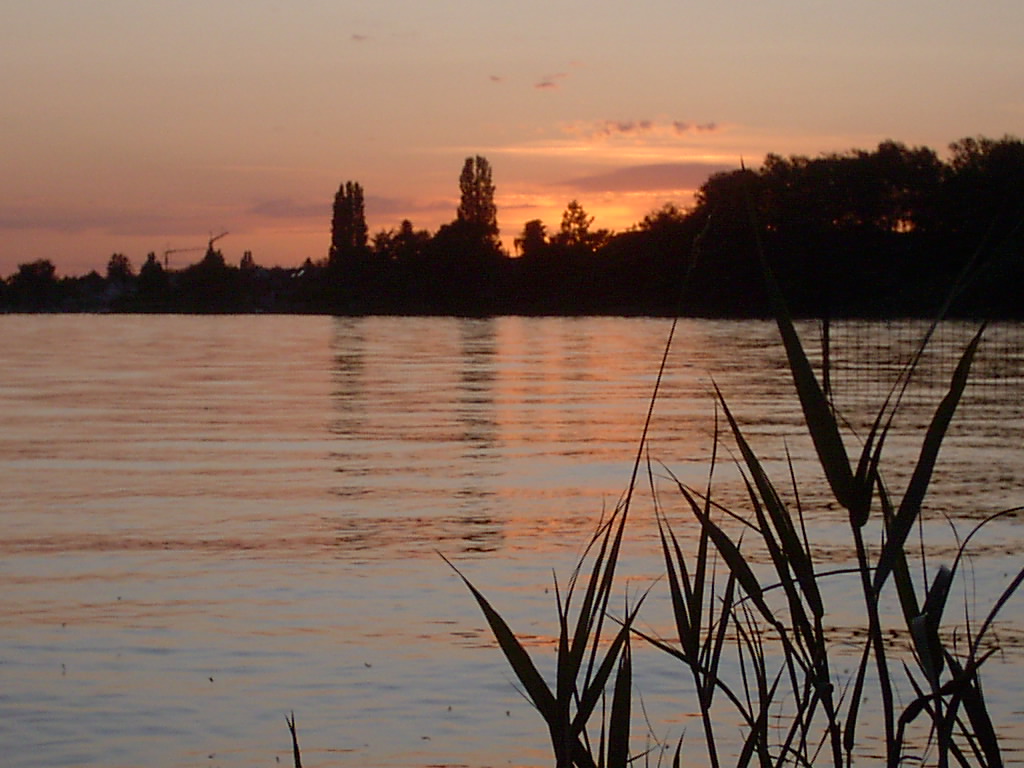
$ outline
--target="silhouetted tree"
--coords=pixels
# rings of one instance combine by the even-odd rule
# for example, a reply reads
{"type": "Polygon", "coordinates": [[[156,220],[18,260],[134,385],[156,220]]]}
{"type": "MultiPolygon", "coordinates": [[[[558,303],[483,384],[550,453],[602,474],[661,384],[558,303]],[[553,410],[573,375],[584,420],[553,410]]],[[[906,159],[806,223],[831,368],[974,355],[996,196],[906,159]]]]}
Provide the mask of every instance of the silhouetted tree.
{"type": "Polygon", "coordinates": [[[935,204],[942,180],[942,165],[935,153],[927,148],[909,148],[898,142],[884,141],[873,151],[856,150],[843,154],[828,154],[813,159],[797,156],[786,158],[771,154],[766,157],[757,184],[757,214],[770,229],[810,232],[868,230],[884,233],[932,230],[936,227],[938,218],[935,204]]]}
{"type": "Polygon", "coordinates": [[[572,246],[579,245],[585,245],[589,235],[589,228],[595,218],[588,215],[581,204],[573,198],[568,204],[563,214],[559,234],[555,237],[560,244],[572,246]]]}
{"type": "Polygon", "coordinates": [[[408,261],[423,256],[430,241],[430,233],[425,230],[415,230],[411,221],[404,219],[397,230],[393,229],[383,229],[374,234],[372,248],[375,255],[384,261],[408,261]]]}
{"type": "Polygon", "coordinates": [[[129,258],[122,253],[113,253],[108,261],[106,272],[106,276],[108,281],[122,287],[128,284],[134,276],[134,271],[129,258]]]}
{"type": "Polygon", "coordinates": [[[465,159],[459,182],[461,196],[457,214],[457,221],[466,225],[482,239],[497,245],[499,232],[497,221],[497,212],[494,200],[495,189],[492,179],[492,171],[489,162],[480,155],[465,159]]]}
{"type": "Polygon", "coordinates": [[[66,277],[58,283],[62,302],[61,311],[95,311],[121,308],[116,296],[111,296],[109,289],[112,284],[95,270],[91,270],[87,275],[78,278],[66,277]]]}
{"type": "Polygon", "coordinates": [[[610,256],[618,254],[618,275],[614,280],[615,284],[636,286],[635,291],[655,312],[677,312],[681,293],[700,256],[693,244],[696,233],[696,219],[672,202],[647,214],[634,230],[616,238],[602,251],[610,256]]]}
{"type": "Polygon", "coordinates": [[[358,182],[347,181],[341,184],[335,196],[331,228],[331,244],[329,252],[329,262],[333,263],[339,258],[363,253],[367,249],[368,233],[365,217],[363,189],[358,182]]]}
{"type": "Polygon", "coordinates": [[[461,314],[477,314],[494,310],[505,288],[503,272],[505,257],[499,241],[491,166],[485,158],[478,156],[466,158],[459,180],[461,196],[455,220],[441,226],[430,241],[425,261],[429,264],[420,271],[417,289],[425,304],[429,304],[442,313],[461,314]]]}
{"type": "Polygon", "coordinates": [[[41,259],[18,265],[18,271],[9,278],[8,282],[12,306],[21,311],[42,311],[55,309],[57,302],[57,283],[55,266],[50,260],[41,259]]]}
{"type": "Polygon", "coordinates": [[[204,313],[217,313],[238,311],[248,308],[247,298],[241,290],[239,269],[228,265],[221,251],[213,248],[211,243],[200,263],[194,264],[177,274],[175,299],[185,311],[204,313]]]}
{"type": "Polygon", "coordinates": [[[687,214],[674,203],[668,201],[660,208],[645,215],[642,221],[636,226],[640,231],[654,232],[669,231],[682,225],[687,220],[687,214]]]}
{"type": "Polygon", "coordinates": [[[960,244],[961,259],[955,266],[961,268],[969,254],[977,253],[981,258],[981,267],[959,309],[967,313],[1021,315],[1021,286],[1024,282],[1024,141],[1011,135],[999,139],[980,137],[962,139],[949,145],[952,153],[944,203],[945,221],[949,222],[952,243],[960,244]]]}
{"type": "Polygon", "coordinates": [[[698,190],[695,195],[696,204],[692,214],[701,220],[711,217],[718,219],[723,225],[727,222],[732,225],[748,225],[749,221],[746,215],[748,202],[756,203],[759,196],[760,181],[758,173],[745,168],[712,174],[698,190]]]}
{"type": "Polygon", "coordinates": [[[768,312],[759,256],[765,254],[795,314],[858,315],[930,312],[976,251],[980,268],[954,308],[954,313],[1020,316],[1024,271],[1024,142],[1008,135],[1002,139],[966,138],[953,143],[946,164],[932,150],[887,140],[872,150],[853,150],[814,157],[767,155],[761,168],[714,174],[702,185],[690,211],[668,203],[619,236],[593,229],[594,220],[577,200],[571,200],[553,237],[539,219],[526,222],[515,244],[519,259],[509,259],[500,247],[491,166],[482,156],[467,157],[460,176],[460,202],[455,219],[432,235],[404,220],[397,229],[381,230],[368,248],[361,185],[345,181],[335,198],[329,259],[297,269],[257,269],[251,253],[245,252],[238,268],[226,265],[212,238],[200,263],[170,274],[151,252],[135,279],[129,259],[118,252],[109,258],[106,279],[93,272],[83,278],[56,278],[54,265],[46,259],[20,265],[17,273],[0,283],[0,310],[31,311],[114,309],[120,311],[307,311],[353,313],[390,312],[478,314],[526,313],[675,313],[748,316],[768,312]]]}
{"type": "Polygon", "coordinates": [[[972,238],[999,236],[1003,233],[1019,226],[1024,213],[1024,142],[1011,135],[998,140],[982,137],[962,139],[951,144],[950,172],[947,183],[947,194],[945,214],[955,222],[954,226],[972,238]]]}
{"type": "Polygon", "coordinates": [[[934,231],[940,224],[937,203],[941,188],[943,172],[942,164],[937,155],[932,149],[924,147],[908,148],[900,142],[883,141],[867,159],[874,170],[877,181],[872,222],[879,230],[891,232],[934,231]]]}
{"type": "Polygon", "coordinates": [[[384,259],[391,258],[393,250],[393,245],[396,234],[396,230],[392,228],[382,228],[372,235],[370,241],[370,247],[374,254],[384,259]]]}
{"type": "Polygon", "coordinates": [[[218,273],[228,268],[222,252],[218,249],[214,249],[211,244],[207,249],[202,260],[196,265],[189,267],[190,270],[198,269],[212,273],[218,273]]]}
{"type": "Polygon", "coordinates": [[[19,264],[17,273],[12,276],[12,282],[16,284],[35,285],[48,285],[55,282],[56,269],[53,263],[47,259],[41,259],[30,262],[19,264]]]}
{"type": "Polygon", "coordinates": [[[520,256],[529,260],[542,254],[548,245],[548,239],[545,224],[539,219],[534,219],[526,222],[521,235],[514,240],[514,245],[520,256]]]}
{"type": "Polygon", "coordinates": [[[699,235],[696,262],[684,288],[683,312],[704,315],[728,314],[759,315],[767,310],[758,259],[752,215],[757,222],[764,222],[765,196],[762,189],[762,177],[751,169],[742,168],[738,170],[713,174],[700,188],[695,196],[696,204],[690,215],[699,235]]]}
{"type": "Polygon", "coordinates": [[[574,199],[568,203],[563,214],[559,232],[553,239],[556,244],[582,252],[595,252],[608,242],[611,233],[603,229],[594,231],[590,229],[595,217],[589,215],[578,201],[574,199]]]}
{"type": "Polygon", "coordinates": [[[408,261],[422,257],[430,241],[430,233],[426,230],[415,230],[410,220],[404,219],[401,223],[398,231],[394,238],[394,249],[393,254],[395,258],[401,261],[408,261]]]}
{"type": "Polygon", "coordinates": [[[154,252],[149,252],[147,256],[146,260],[139,272],[139,291],[152,295],[163,291],[167,288],[168,282],[168,278],[165,270],[154,252]]]}

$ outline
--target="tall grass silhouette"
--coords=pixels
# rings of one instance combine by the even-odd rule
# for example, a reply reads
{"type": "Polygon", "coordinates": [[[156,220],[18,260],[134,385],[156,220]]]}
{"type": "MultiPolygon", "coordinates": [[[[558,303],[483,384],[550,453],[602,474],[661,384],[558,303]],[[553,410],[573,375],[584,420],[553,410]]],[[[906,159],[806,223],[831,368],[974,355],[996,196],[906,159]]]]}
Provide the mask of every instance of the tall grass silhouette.
{"type": "MultiPolygon", "coordinates": [[[[480,591],[452,563],[481,609],[498,645],[549,731],[556,768],[623,768],[638,759],[650,762],[652,751],[630,751],[644,740],[633,726],[633,642],[644,642],[680,663],[680,673],[692,679],[696,699],[682,711],[699,713],[707,762],[712,766],[852,765],[858,760],[896,766],[923,761],[939,766],[1002,766],[1000,740],[984,696],[981,671],[997,649],[992,630],[997,616],[1024,579],[1022,567],[981,617],[969,615],[955,632],[944,631],[943,619],[955,579],[963,578],[963,554],[986,520],[964,536],[955,557],[926,577],[925,542],[914,543],[912,532],[923,538],[922,509],[948,428],[961,400],[984,329],[984,323],[963,352],[941,400],[920,437],[920,448],[900,494],[887,485],[884,447],[920,355],[952,299],[963,288],[959,283],[882,403],[853,460],[844,440],[847,429],[827,387],[828,356],[826,350],[819,382],[762,249],[762,269],[804,421],[832,499],[844,511],[855,560],[853,567],[827,571],[808,532],[793,462],[784,481],[793,488],[784,495],[746,437],[722,392],[715,386],[716,430],[707,487],[697,490],[673,478],[682,508],[699,526],[694,551],[686,551],[656,493],[654,505],[674,638],[658,637],[636,626],[642,603],[655,599],[650,589],[615,619],[609,611],[625,527],[645,454],[647,433],[676,325],[670,331],[627,492],[612,514],[602,521],[563,590],[556,585],[556,615],[559,627],[555,681],[545,680],[513,630],[480,591]],[[824,625],[830,606],[825,585],[839,579],[852,579],[860,596],[862,626],[852,673],[837,671],[838,643],[824,625]],[[742,511],[719,502],[714,488],[718,443],[728,435],[734,444],[747,503],[742,511]],[[862,734],[861,703],[869,693],[882,710],[871,727],[882,732],[862,734]],[[893,631],[910,639],[908,654],[889,642],[893,631]],[[883,597],[894,594],[896,616],[882,614],[883,597]],[[751,538],[770,564],[764,569],[751,554],[751,538]],[[722,706],[733,710],[733,721],[723,720],[722,706]],[[882,759],[864,749],[875,750],[883,743],[882,759]]],[[[684,754],[681,734],[670,759],[675,768],[684,754]]]]}

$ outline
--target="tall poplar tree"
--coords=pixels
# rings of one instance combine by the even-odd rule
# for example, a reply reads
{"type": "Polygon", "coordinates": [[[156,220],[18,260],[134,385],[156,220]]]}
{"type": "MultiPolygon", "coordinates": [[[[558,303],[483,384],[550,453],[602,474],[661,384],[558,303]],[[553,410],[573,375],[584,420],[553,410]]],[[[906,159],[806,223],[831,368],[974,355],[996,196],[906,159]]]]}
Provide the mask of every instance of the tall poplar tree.
{"type": "Polygon", "coordinates": [[[365,217],[363,190],[359,182],[345,181],[339,188],[334,200],[329,257],[329,261],[334,263],[338,258],[367,250],[368,232],[365,217]]]}
{"type": "Polygon", "coordinates": [[[492,179],[491,165],[483,156],[466,158],[460,177],[461,200],[457,212],[457,221],[468,224],[487,240],[497,243],[499,232],[496,207],[494,201],[495,188],[492,179]]]}

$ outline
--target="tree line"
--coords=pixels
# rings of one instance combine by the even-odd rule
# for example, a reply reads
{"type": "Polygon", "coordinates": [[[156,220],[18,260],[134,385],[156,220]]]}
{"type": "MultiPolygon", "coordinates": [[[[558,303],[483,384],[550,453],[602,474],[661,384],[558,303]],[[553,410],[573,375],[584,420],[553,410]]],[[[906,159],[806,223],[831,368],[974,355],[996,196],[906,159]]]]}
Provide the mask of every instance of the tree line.
{"type": "Polygon", "coordinates": [[[622,233],[598,228],[579,200],[569,200],[556,231],[537,218],[525,223],[509,255],[501,244],[492,168],[484,156],[466,158],[459,178],[460,200],[454,220],[432,233],[405,219],[395,228],[368,233],[362,184],[345,180],[335,196],[326,258],[294,268],[262,268],[247,251],[237,266],[228,264],[211,242],[200,262],[172,271],[151,252],[137,273],[124,254],[112,254],[105,273],[59,279],[47,259],[24,264],[0,284],[0,309],[13,311],[232,312],[306,312],[344,314],[679,314],[697,316],[763,316],[768,311],[759,261],[764,255],[798,314],[808,316],[883,316],[932,314],[969,263],[977,266],[953,307],[961,315],[1024,317],[1021,287],[1024,283],[1024,142],[1014,136],[965,138],[951,144],[944,162],[933,149],[884,140],[873,150],[854,150],[815,157],[768,155],[760,167],[714,174],[702,185],[687,210],[669,202],[622,233]]]}

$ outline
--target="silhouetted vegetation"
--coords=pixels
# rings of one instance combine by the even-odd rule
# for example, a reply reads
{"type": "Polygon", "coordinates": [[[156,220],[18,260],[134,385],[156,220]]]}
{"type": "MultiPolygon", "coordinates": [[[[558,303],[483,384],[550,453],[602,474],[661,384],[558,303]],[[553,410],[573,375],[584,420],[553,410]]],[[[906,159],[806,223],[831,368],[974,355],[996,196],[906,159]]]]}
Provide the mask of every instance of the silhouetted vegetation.
{"type": "Polygon", "coordinates": [[[874,151],[858,150],[815,157],[768,155],[758,170],[744,168],[710,176],[686,211],[670,202],[622,233],[597,228],[579,200],[569,200],[558,230],[551,235],[543,220],[529,220],[515,239],[515,256],[502,249],[491,164],[482,156],[467,158],[459,178],[461,198],[454,220],[431,233],[408,222],[368,235],[361,184],[342,182],[335,198],[326,258],[294,268],[263,268],[248,251],[236,266],[227,263],[212,238],[200,263],[172,271],[151,252],[137,274],[125,254],[112,254],[104,277],[95,272],[80,278],[59,278],[49,259],[23,264],[0,285],[0,309],[8,311],[251,312],[362,314],[628,314],[710,316],[767,316],[769,308],[757,264],[757,248],[763,248],[797,316],[881,316],[930,314],[956,274],[981,246],[988,268],[956,299],[954,314],[1021,317],[1020,288],[1024,274],[1022,223],[1024,219],[1024,141],[1008,136],[1001,139],[968,138],[952,143],[945,162],[933,150],[885,140],[874,151]]]}
{"type": "MultiPolygon", "coordinates": [[[[526,698],[545,723],[556,768],[627,768],[634,765],[682,766],[684,754],[697,751],[690,764],[751,766],[878,765],[1001,766],[1014,714],[1005,702],[986,700],[982,669],[1001,650],[996,628],[1002,610],[1024,583],[1024,568],[1004,575],[1005,586],[980,603],[968,567],[972,542],[993,520],[1020,514],[1021,507],[1007,508],[975,523],[938,566],[930,560],[925,505],[941,447],[967,384],[984,322],[963,353],[927,427],[920,428],[920,450],[911,470],[891,474],[886,445],[914,371],[948,305],[945,301],[910,360],[899,373],[866,435],[858,435],[859,455],[849,453],[845,417],[807,355],[765,252],[756,244],[757,263],[806,426],[833,508],[843,509],[849,544],[844,556],[835,551],[840,525],[816,533],[806,525],[806,474],[789,456],[777,476],[757,455],[717,384],[715,428],[707,485],[696,488],[652,461],[646,441],[676,328],[672,323],[626,489],[615,508],[602,518],[567,580],[554,582],[554,642],[529,645],[457,565],[444,558],[468,587],[526,698]],[[664,571],[646,587],[618,572],[626,528],[645,463],[664,571]],[[649,665],[656,654],[678,665],[678,675],[662,670],[660,696],[669,707],[670,738],[658,733],[634,684],[634,664],[649,665]],[[720,492],[717,470],[723,433],[730,434],[748,503],[730,502],[720,492]],[[658,491],[655,472],[679,493],[677,500],[658,491]],[[962,588],[964,616],[951,618],[952,609],[962,588]],[[625,585],[623,607],[614,607],[612,591],[625,585]],[[634,657],[637,643],[659,652],[634,657]],[[851,623],[849,633],[838,631],[835,618],[851,623]]],[[[980,264],[974,259],[948,288],[953,294],[980,264]]],[[[864,208],[863,217],[891,217],[891,211],[864,208]]],[[[830,368],[825,344],[820,370],[830,368]]]]}
{"type": "Polygon", "coordinates": [[[328,259],[329,264],[334,263],[341,259],[350,258],[364,253],[367,248],[368,236],[362,187],[358,182],[348,181],[341,185],[334,201],[331,229],[331,244],[328,259]]]}

